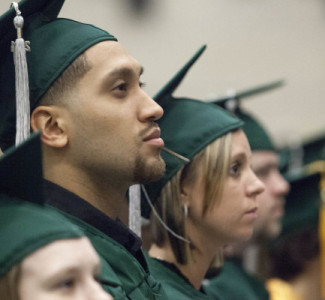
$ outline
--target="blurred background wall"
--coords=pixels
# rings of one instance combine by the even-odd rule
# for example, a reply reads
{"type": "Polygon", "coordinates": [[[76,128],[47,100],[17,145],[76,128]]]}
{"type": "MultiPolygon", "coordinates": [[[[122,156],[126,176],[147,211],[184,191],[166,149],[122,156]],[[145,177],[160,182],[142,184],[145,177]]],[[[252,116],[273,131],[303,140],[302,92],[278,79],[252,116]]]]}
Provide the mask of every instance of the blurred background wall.
{"type": "MultiPolygon", "coordinates": [[[[175,95],[196,97],[203,100],[225,95],[230,90],[242,90],[279,79],[285,79],[286,83],[283,87],[268,93],[246,99],[244,106],[256,115],[264,123],[279,146],[284,146],[293,139],[307,140],[325,133],[325,0],[317,0],[154,0],[66,0],[60,16],[94,24],[107,30],[116,36],[124,47],[145,67],[143,81],[147,83],[146,90],[152,97],[202,44],[207,44],[208,48],[178,89],[175,95]]],[[[1,0],[0,9],[2,14],[9,6],[11,1],[1,0]]]]}

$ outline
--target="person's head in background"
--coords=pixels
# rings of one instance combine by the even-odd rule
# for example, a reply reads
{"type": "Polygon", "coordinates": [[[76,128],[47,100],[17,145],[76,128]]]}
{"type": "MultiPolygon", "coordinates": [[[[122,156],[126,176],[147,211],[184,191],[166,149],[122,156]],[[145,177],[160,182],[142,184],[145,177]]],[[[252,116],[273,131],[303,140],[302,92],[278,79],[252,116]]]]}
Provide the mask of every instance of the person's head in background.
{"type": "Polygon", "coordinates": [[[192,242],[188,243],[175,237],[163,228],[153,213],[151,216],[154,244],[159,247],[170,247],[176,259],[177,263],[187,265],[193,258],[193,252],[197,251],[201,253],[213,253],[212,249],[216,250],[230,243],[246,241],[252,236],[258,210],[258,202],[256,198],[264,191],[264,185],[255,175],[250,166],[251,153],[247,139],[243,131],[239,129],[229,132],[212,142],[193,157],[189,163],[180,168],[174,176],[170,178],[162,189],[156,205],[156,210],[166,224],[178,234],[192,242]]]}
{"type": "Polygon", "coordinates": [[[289,185],[280,173],[279,158],[279,153],[271,136],[265,127],[255,115],[243,109],[241,105],[243,100],[249,97],[270,91],[276,88],[281,87],[284,83],[283,79],[272,82],[242,91],[226,97],[220,98],[214,101],[218,105],[220,105],[237,116],[244,121],[243,129],[249,142],[252,152],[252,158],[251,162],[253,171],[265,185],[265,190],[262,194],[258,196],[259,206],[258,218],[255,224],[254,240],[270,240],[277,236],[281,231],[281,222],[284,212],[285,196],[289,190],[289,185]]]}
{"type": "Polygon", "coordinates": [[[241,110],[235,114],[245,122],[243,129],[246,134],[251,147],[252,152],[251,165],[255,173],[265,186],[265,191],[258,196],[259,206],[258,217],[255,223],[254,238],[257,240],[267,240],[272,239],[279,235],[281,231],[282,223],[281,221],[284,214],[285,197],[289,191],[289,184],[282,176],[279,169],[279,155],[273,142],[269,134],[266,130],[256,118],[249,114],[241,110]]]}
{"type": "Polygon", "coordinates": [[[0,213],[1,217],[0,224],[0,238],[2,245],[6,245],[7,250],[1,251],[0,298],[8,300],[62,300],[93,299],[104,300],[113,299],[101,288],[100,267],[100,260],[89,240],[76,228],[58,214],[39,206],[13,200],[3,206],[5,202],[1,198],[0,213]]]}
{"type": "MultiPolygon", "coordinates": [[[[162,108],[144,92],[140,78],[143,68],[121,45],[113,35],[92,25],[84,24],[72,20],[56,18],[64,1],[43,0],[38,2],[23,0],[20,4],[20,9],[25,19],[23,30],[23,37],[30,42],[32,51],[27,53],[27,60],[29,71],[31,126],[32,131],[42,130],[44,162],[44,177],[74,192],[85,199],[89,198],[89,191],[96,189],[98,198],[103,198],[103,189],[107,191],[108,185],[104,178],[109,178],[110,188],[116,191],[111,193],[112,198],[115,194],[125,194],[127,187],[134,183],[157,179],[161,176],[164,170],[164,164],[159,154],[164,141],[160,139],[160,131],[155,121],[163,115],[162,108]]],[[[1,102],[0,146],[3,151],[14,143],[15,124],[15,100],[14,67],[11,53],[8,47],[17,34],[12,22],[16,12],[12,8],[0,19],[1,47],[1,66],[0,78],[2,99],[7,99],[1,102]]],[[[96,203],[97,208],[102,209],[101,203],[96,203]]]]}
{"type": "Polygon", "coordinates": [[[302,297],[302,299],[321,299],[321,293],[325,293],[322,283],[322,270],[324,270],[324,260],[322,257],[324,241],[323,226],[323,206],[322,201],[324,201],[324,176],[325,166],[324,161],[315,161],[303,167],[298,174],[288,173],[288,179],[290,180],[291,188],[287,198],[286,207],[286,213],[283,219],[283,230],[280,236],[271,244],[270,251],[271,266],[272,266],[268,287],[272,296],[277,293],[277,286],[279,281],[289,284],[293,291],[302,297]]]}
{"type": "Polygon", "coordinates": [[[83,232],[64,218],[53,209],[42,205],[42,188],[40,143],[38,134],[20,146],[6,153],[1,157],[0,164],[0,242],[1,246],[0,251],[0,299],[13,300],[61,300],[92,299],[105,300],[112,299],[102,288],[100,282],[100,260],[90,242],[83,232]]]}
{"type": "MultiPolygon", "coordinates": [[[[149,196],[147,200],[155,202],[155,207],[151,212],[151,220],[153,243],[149,251],[150,256],[163,259],[177,266],[181,271],[191,282],[196,289],[200,289],[202,279],[216,254],[227,243],[246,240],[251,237],[257,209],[256,197],[263,191],[264,186],[251,170],[250,163],[251,151],[246,137],[241,128],[243,122],[218,106],[193,99],[172,97],[172,94],[190,67],[206,47],[202,47],[194,56],[155,97],[165,110],[165,115],[159,122],[167,150],[162,153],[166,166],[166,172],[158,182],[150,183],[145,186],[149,196]],[[193,276],[192,270],[197,267],[199,276],[193,276]]],[[[149,214],[148,204],[143,199],[146,209],[145,213],[149,214]]]]}

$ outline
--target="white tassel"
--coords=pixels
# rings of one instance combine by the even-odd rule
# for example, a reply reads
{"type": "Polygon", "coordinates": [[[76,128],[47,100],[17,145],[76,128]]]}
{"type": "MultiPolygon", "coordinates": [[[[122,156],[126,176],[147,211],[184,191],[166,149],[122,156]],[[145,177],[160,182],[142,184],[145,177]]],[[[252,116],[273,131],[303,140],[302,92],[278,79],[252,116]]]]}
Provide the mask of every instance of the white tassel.
{"type": "Polygon", "coordinates": [[[30,52],[29,42],[25,42],[22,36],[22,30],[24,22],[23,18],[16,2],[12,2],[13,5],[16,11],[16,16],[14,19],[14,25],[17,30],[17,38],[15,42],[12,42],[12,49],[11,49],[14,53],[15,75],[16,99],[16,146],[28,138],[30,134],[30,114],[29,91],[29,85],[27,63],[26,54],[26,50],[30,52]]]}
{"type": "Polygon", "coordinates": [[[191,244],[191,242],[187,239],[177,234],[170,228],[167,225],[162,219],[159,215],[157,211],[152,203],[146,190],[144,186],[145,185],[141,185],[141,188],[145,197],[145,198],[151,209],[154,214],[158,220],[161,225],[170,233],[175,237],[184,242],[191,244]]]}
{"type": "Polygon", "coordinates": [[[134,185],[130,186],[129,191],[129,228],[141,238],[141,194],[140,187],[139,183],[134,185]]]}

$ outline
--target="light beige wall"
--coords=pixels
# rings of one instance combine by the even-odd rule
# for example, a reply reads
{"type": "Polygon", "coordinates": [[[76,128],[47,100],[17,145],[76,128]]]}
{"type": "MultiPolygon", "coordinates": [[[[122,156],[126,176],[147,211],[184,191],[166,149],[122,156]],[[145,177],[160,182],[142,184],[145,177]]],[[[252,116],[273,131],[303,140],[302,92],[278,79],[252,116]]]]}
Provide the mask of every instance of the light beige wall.
{"type": "MultiPolygon", "coordinates": [[[[246,108],[256,113],[261,121],[267,126],[280,146],[293,137],[307,139],[314,135],[325,132],[325,2],[321,0],[252,0],[248,1],[238,0],[147,0],[149,9],[137,13],[131,9],[131,0],[67,0],[60,16],[72,18],[84,22],[89,22],[106,29],[118,37],[123,46],[145,66],[144,80],[147,84],[146,90],[152,96],[202,44],[207,43],[208,49],[186,78],[175,94],[205,99],[224,94],[230,89],[240,90],[282,78],[286,79],[286,86],[276,91],[247,100],[245,104],[246,108]]],[[[0,8],[2,12],[7,9],[6,0],[1,0],[0,8]]]]}

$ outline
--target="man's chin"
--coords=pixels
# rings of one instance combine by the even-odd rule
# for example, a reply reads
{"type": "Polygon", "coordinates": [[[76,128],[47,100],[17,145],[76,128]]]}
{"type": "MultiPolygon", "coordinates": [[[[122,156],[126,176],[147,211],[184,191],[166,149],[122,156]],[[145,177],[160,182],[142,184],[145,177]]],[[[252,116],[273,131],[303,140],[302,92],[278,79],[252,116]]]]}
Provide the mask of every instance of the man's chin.
{"type": "Polygon", "coordinates": [[[142,160],[137,161],[136,166],[134,173],[134,178],[136,182],[143,184],[150,182],[158,181],[163,175],[165,171],[166,167],[164,160],[159,156],[159,157],[154,160],[156,161],[151,161],[146,163],[142,160]]]}
{"type": "Polygon", "coordinates": [[[259,238],[267,241],[272,240],[276,238],[280,235],[281,231],[282,228],[280,224],[271,224],[273,225],[259,234],[260,236],[259,238]]]}
{"type": "Polygon", "coordinates": [[[147,180],[150,182],[154,182],[159,180],[164,174],[166,169],[166,165],[164,161],[160,156],[159,158],[155,164],[156,165],[151,166],[151,171],[149,172],[147,180]]]}

